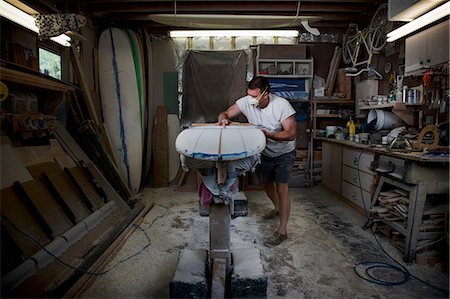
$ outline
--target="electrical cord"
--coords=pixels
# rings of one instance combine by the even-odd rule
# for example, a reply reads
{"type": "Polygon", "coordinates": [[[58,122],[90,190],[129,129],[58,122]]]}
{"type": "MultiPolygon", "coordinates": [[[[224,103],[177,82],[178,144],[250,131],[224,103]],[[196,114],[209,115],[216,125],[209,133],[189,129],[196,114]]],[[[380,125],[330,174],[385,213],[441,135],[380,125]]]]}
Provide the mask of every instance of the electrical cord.
{"type": "MultiPolygon", "coordinates": [[[[359,187],[361,194],[361,198],[367,221],[363,228],[369,228],[371,233],[380,249],[385,255],[399,266],[383,262],[369,261],[360,262],[354,265],[354,271],[356,275],[365,280],[372,283],[389,286],[400,285],[407,282],[412,278],[417,280],[428,286],[445,294],[448,295],[450,291],[435,286],[427,282],[412,274],[407,268],[394,258],[383,248],[378,239],[370,224],[370,218],[365,204],[360,175],[360,159],[363,153],[367,149],[362,149],[358,155],[357,171],[359,187]],[[380,279],[372,274],[376,269],[388,269],[396,271],[403,276],[401,279],[397,280],[380,279]],[[364,271],[365,276],[357,270],[358,266],[362,266],[366,267],[364,271]]],[[[416,197],[415,202],[417,202],[418,193],[416,191],[416,197]]]]}
{"type": "MultiPolygon", "coordinates": [[[[1,212],[0,213],[2,218],[3,218],[16,230],[27,237],[29,239],[48,254],[53,257],[56,261],[69,268],[75,271],[94,276],[100,276],[105,274],[111,271],[117,267],[121,264],[137,256],[147,249],[151,245],[151,241],[146,231],[142,227],[137,224],[133,224],[134,230],[138,229],[142,231],[147,240],[147,244],[141,249],[135,253],[121,260],[110,268],[104,271],[100,272],[93,272],[82,268],[76,267],[66,262],[58,257],[47,249],[37,240],[32,236],[24,230],[17,226],[11,219],[1,212]]],[[[152,222],[147,229],[151,227],[155,221],[164,216],[165,215],[158,215],[152,222]]]]}

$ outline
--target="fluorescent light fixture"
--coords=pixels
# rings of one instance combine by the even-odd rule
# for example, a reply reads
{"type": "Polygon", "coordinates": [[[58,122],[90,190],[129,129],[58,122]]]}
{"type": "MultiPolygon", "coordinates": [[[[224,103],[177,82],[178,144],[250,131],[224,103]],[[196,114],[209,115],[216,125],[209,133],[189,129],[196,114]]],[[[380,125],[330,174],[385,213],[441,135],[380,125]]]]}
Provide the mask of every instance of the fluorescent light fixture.
{"type": "Polygon", "coordinates": [[[179,37],[212,37],[210,36],[219,37],[281,37],[298,37],[300,31],[296,30],[173,30],[169,32],[170,37],[174,38],[179,37]]]}
{"type": "MultiPolygon", "coordinates": [[[[32,16],[2,0],[0,0],[0,16],[4,17],[30,30],[34,32],[39,33],[39,29],[35,24],[35,18],[32,16]]],[[[70,46],[70,37],[63,34],[56,37],[52,37],[51,39],[61,45],[68,47],[70,46]]]]}
{"type": "Polygon", "coordinates": [[[450,2],[446,2],[446,3],[425,14],[410,22],[392,31],[387,34],[387,42],[392,42],[398,39],[418,30],[436,21],[449,15],[450,13],[450,2]]]}

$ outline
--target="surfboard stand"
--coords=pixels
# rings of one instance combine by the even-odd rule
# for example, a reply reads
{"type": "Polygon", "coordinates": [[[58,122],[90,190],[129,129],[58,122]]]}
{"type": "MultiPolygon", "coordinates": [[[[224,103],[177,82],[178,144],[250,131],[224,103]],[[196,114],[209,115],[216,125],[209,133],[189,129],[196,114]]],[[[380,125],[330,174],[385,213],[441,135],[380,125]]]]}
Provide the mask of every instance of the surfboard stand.
{"type": "Polygon", "coordinates": [[[209,206],[209,250],[197,250],[183,249],[180,253],[177,268],[170,284],[170,298],[266,298],[267,284],[267,278],[264,274],[259,249],[254,248],[248,249],[230,249],[230,239],[231,205],[226,205],[218,198],[214,198],[215,203],[209,206]]]}

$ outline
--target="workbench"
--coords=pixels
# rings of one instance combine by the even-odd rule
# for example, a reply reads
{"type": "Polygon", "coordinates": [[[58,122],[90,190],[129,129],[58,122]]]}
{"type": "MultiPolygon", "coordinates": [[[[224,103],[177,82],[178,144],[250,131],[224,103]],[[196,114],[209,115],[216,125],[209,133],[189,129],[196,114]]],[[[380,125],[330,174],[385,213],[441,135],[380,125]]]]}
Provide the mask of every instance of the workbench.
{"type": "Polygon", "coordinates": [[[389,150],[384,146],[373,146],[342,140],[327,138],[316,138],[322,141],[322,178],[322,184],[333,191],[343,197],[351,201],[356,200],[363,203],[362,207],[367,210],[377,204],[380,193],[389,186],[407,191],[409,203],[406,226],[401,225],[397,222],[380,217],[380,220],[405,237],[404,262],[413,262],[418,240],[442,233],[438,232],[420,232],[425,205],[428,197],[433,194],[446,194],[446,208],[441,206],[441,211],[448,211],[449,177],[449,157],[437,156],[427,156],[420,152],[407,153],[389,150]],[[357,170],[358,176],[353,177],[353,181],[347,180],[345,178],[349,169],[345,164],[345,152],[353,152],[359,153],[352,162],[357,170]],[[360,194],[370,196],[370,202],[366,198],[350,197],[345,192],[348,181],[361,188],[360,194]],[[366,172],[375,175],[372,180],[374,184],[364,188],[362,174],[366,172]],[[340,189],[336,182],[336,177],[341,170],[341,182],[340,189]],[[343,165],[339,168],[339,160],[343,165]],[[333,165],[326,165],[333,162],[333,165]],[[332,182],[328,181],[333,178],[332,182]]]}

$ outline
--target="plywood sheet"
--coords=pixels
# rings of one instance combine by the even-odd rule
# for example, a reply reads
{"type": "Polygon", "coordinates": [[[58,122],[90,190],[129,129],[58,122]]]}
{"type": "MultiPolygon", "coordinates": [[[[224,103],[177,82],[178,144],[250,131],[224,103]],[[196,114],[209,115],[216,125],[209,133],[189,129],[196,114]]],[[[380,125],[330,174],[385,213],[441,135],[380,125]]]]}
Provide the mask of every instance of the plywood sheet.
{"type": "Polygon", "coordinates": [[[38,210],[54,233],[54,236],[58,236],[70,229],[73,225],[65,214],[63,210],[56,200],[46,188],[43,183],[39,180],[35,180],[21,184],[35,205],[38,210]]]}
{"type": "Polygon", "coordinates": [[[75,168],[70,168],[70,171],[76,180],[87,196],[94,207],[97,209],[101,208],[104,205],[103,200],[97,192],[95,188],[84,173],[82,169],[78,167],[73,167],[75,168]]]}
{"type": "Polygon", "coordinates": [[[46,173],[53,184],[55,188],[62,196],[64,200],[76,217],[78,222],[81,221],[90,215],[90,211],[82,201],[77,191],[67,178],[65,172],[61,169],[59,170],[46,173]]]}
{"type": "Polygon", "coordinates": [[[14,181],[24,182],[33,180],[33,178],[23,164],[19,158],[10,144],[0,144],[0,174],[0,189],[2,189],[13,185],[14,181]]]}
{"type": "Polygon", "coordinates": [[[3,215],[8,218],[2,217],[1,222],[22,251],[24,255],[28,257],[40,250],[40,247],[23,234],[25,233],[31,237],[36,241],[43,246],[47,245],[50,241],[44,232],[28,210],[12,187],[9,187],[1,190],[0,196],[0,209],[3,215]],[[18,230],[19,228],[23,233],[18,230]]]}

